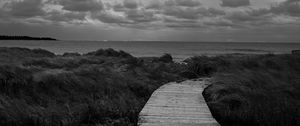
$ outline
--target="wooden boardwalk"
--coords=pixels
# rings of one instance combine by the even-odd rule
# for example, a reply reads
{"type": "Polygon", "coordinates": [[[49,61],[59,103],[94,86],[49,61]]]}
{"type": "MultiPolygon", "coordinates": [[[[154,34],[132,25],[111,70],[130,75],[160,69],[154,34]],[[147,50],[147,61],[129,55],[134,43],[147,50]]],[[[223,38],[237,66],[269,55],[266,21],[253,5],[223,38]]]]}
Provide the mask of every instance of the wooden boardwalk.
{"type": "Polygon", "coordinates": [[[186,81],[179,83],[174,82],[164,85],[155,91],[142,110],[139,115],[139,119],[138,126],[220,126],[212,116],[210,111],[202,95],[203,90],[208,85],[207,79],[200,79],[196,80],[192,80],[186,81]]]}

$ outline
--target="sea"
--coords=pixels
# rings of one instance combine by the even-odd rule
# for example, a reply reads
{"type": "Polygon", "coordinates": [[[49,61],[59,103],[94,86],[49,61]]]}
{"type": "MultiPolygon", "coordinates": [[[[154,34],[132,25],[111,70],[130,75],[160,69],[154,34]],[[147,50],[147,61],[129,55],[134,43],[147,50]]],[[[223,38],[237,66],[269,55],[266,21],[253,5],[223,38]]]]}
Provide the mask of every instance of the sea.
{"type": "Polygon", "coordinates": [[[154,41],[41,41],[19,40],[0,40],[0,47],[23,47],[32,49],[37,48],[45,49],[58,54],[62,54],[66,52],[77,52],[82,54],[100,49],[104,49],[111,48],[117,50],[122,50],[129,53],[134,56],[139,57],[154,57],[161,56],[166,53],[171,54],[176,61],[181,61],[187,58],[194,56],[198,56],[202,55],[211,56],[229,54],[289,54],[293,50],[300,50],[300,43],[283,43],[261,42],[188,42],[154,41]]]}

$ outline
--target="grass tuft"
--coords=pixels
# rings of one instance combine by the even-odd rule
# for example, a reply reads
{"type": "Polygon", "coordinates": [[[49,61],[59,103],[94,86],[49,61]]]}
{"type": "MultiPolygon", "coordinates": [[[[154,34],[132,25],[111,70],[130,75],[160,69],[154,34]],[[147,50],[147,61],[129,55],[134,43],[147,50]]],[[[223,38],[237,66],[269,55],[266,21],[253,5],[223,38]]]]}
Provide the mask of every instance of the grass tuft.
{"type": "Polygon", "coordinates": [[[63,125],[82,126],[109,125],[117,125],[121,126],[128,125],[137,125],[138,114],[150,96],[153,91],[163,84],[171,81],[175,81],[183,78],[177,75],[178,71],[172,67],[181,64],[158,62],[150,62],[137,58],[133,57],[127,53],[121,51],[107,50],[100,50],[85,55],[51,56],[47,51],[18,48],[4,48],[0,51],[0,55],[3,62],[0,61],[0,125],[25,126],[59,126],[63,125]],[[4,62],[19,54],[23,54],[22,59],[14,59],[17,63],[9,64],[4,62]]]}
{"type": "Polygon", "coordinates": [[[223,57],[215,57],[210,60],[215,61],[215,58],[221,58],[227,61],[227,65],[223,66],[222,65],[217,67],[217,71],[213,75],[213,84],[206,88],[203,94],[211,110],[213,115],[222,126],[293,126],[300,125],[300,84],[299,86],[300,78],[300,56],[294,55],[254,55],[256,56],[232,57],[225,58],[223,57]]]}

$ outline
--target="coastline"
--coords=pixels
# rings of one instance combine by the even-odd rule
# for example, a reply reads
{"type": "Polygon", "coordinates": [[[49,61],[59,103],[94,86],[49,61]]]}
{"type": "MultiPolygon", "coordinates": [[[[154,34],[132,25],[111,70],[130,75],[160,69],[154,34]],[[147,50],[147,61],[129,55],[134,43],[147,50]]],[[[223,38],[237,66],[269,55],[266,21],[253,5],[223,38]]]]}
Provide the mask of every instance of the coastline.
{"type": "Polygon", "coordinates": [[[52,41],[56,41],[58,40],[53,38],[47,37],[38,37],[24,36],[10,36],[0,35],[0,40],[45,40],[52,41]]]}
{"type": "Polygon", "coordinates": [[[156,42],[152,43],[148,42],[144,43],[140,42],[104,42],[82,41],[61,41],[63,40],[49,42],[44,40],[40,41],[30,41],[0,40],[0,45],[3,47],[21,47],[33,49],[36,48],[40,48],[48,50],[58,55],[62,55],[66,52],[77,52],[83,54],[96,50],[100,48],[112,48],[118,50],[122,50],[129,53],[135,57],[158,57],[166,53],[170,53],[175,61],[182,61],[190,57],[197,56],[210,56],[210,57],[222,55],[230,55],[237,54],[235,55],[262,54],[290,54],[292,50],[296,50],[300,48],[300,44],[272,44],[261,43],[259,44],[237,43],[231,44],[233,43],[188,43],[180,42],[182,43],[170,42],[158,43],[156,42]]]}

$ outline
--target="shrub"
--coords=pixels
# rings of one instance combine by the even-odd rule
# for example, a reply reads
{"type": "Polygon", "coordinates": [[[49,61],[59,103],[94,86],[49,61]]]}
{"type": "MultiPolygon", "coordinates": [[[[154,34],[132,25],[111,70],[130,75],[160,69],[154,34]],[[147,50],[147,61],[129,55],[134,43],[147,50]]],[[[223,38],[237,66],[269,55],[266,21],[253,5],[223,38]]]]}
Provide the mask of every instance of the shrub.
{"type": "MultiPolygon", "coordinates": [[[[144,62],[138,58],[129,56],[124,52],[118,52],[109,50],[103,52],[99,51],[98,54],[70,57],[55,56],[53,57],[25,57],[21,60],[17,59],[20,64],[16,64],[0,65],[0,125],[8,125],[19,126],[23,125],[38,126],[52,126],[65,125],[80,126],[111,125],[137,125],[138,114],[150,96],[152,92],[164,83],[181,79],[177,74],[178,71],[169,63],[158,62],[160,63],[144,62]],[[126,66],[126,71],[119,71],[122,66],[126,66]]],[[[15,52],[7,48],[6,54],[15,57],[15,52]]],[[[3,57],[4,62],[10,57],[3,57]]],[[[21,53],[27,50],[21,49],[21,53]]],[[[30,50],[27,51],[31,54],[30,50]]]]}
{"type": "Polygon", "coordinates": [[[63,55],[64,57],[68,57],[81,56],[81,54],[77,53],[64,53],[63,55]]]}
{"type": "Polygon", "coordinates": [[[173,62],[173,59],[171,55],[169,54],[164,54],[163,56],[159,57],[159,59],[157,60],[167,63],[173,62]]]}
{"type": "Polygon", "coordinates": [[[189,74],[189,78],[195,78],[203,76],[210,76],[214,73],[218,71],[218,70],[225,69],[224,67],[229,66],[230,62],[226,60],[223,59],[225,58],[221,56],[217,57],[198,56],[197,56],[188,59],[184,61],[187,65],[187,67],[185,73],[187,73],[189,74]]]}
{"type": "Polygon", "coordinates": [[[30,81],[32,79],[30,75],[31,74],[30,71],[25,70],[18,67],[13,66],[1,65],[0,68],[0,93],[11,94],[11,95],[18,94],[21,88],[29,85],[28,80],[30,81]]]}
{"type": "Polygon", "coordinates": [[[300,66],[300,56],[292,55],[259,55],[257,56],[246,57],[242,58],[238,57],[229,61],[228,69],[219,70],[213,77],[213,84],[206,88],[203,94],[211,110],[214,117],[219,121],[221,125],[228,126],[291,126],[300,125],[299,116],[300,118],[300,88],[299,84],[300,78],[299,79],[300,74],[299,70],[300,66]]]}
{"type": "Polygon", "coordinates": [[[9,47],[11,48],[5,47],[0,47],[0,54],[3,55],[7,55],[13,57],[19,57],[23,58],[30,57],[54,57],[55,55],[55,54],[46,50],[40,49],[32,49],[31,51],[31,49],[16,47],[9,47]]]}
{"type": "Polygon", "coordinates": [[[121,57],[125,58],[132,57],[130,54],[123,51],[116,51],[110,48],[108,49],[100,49],[94,52],[87,53],[86,55],[100,56],[115,57],[121,57]]]}
{"type": "Polygon", "coordinates": [[[79,67],[83,65],[100,64],[104,63],[105,62],[103,59],[93,58],[85,57],[81,57],[77,56],[79,57],[66,57],[48,58],[41,58],[25,60],[22,65],[27,66],[32,66],[45,68],[58,69],[71,69],[79,67]]]}
{"type": "Polygon", "coordinates": [[[42,49],[33,49],[32,51],[33,53],[47,57],[54,57],[55,55],[55,54],[46,50],[42,49]]]}

